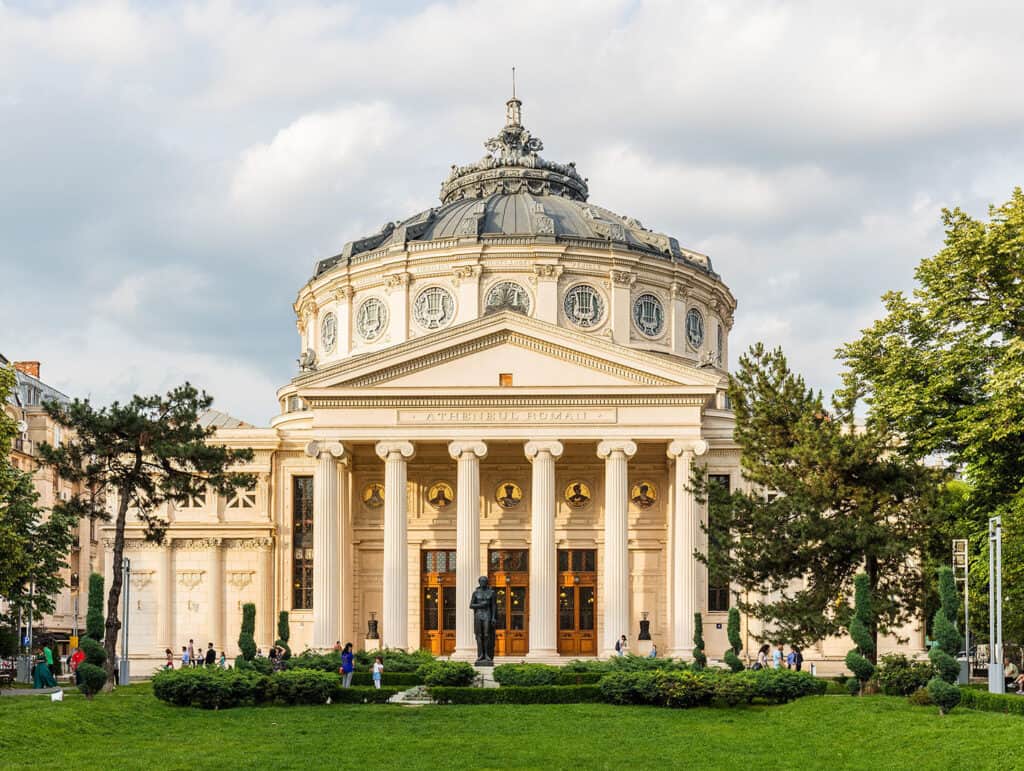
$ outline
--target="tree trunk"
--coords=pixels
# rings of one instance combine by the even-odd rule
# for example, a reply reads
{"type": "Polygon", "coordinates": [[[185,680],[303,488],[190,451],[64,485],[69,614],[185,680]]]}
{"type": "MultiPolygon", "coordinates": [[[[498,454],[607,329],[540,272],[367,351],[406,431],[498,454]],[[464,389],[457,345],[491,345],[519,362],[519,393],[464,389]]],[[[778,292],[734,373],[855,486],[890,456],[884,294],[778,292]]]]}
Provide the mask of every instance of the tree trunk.
{"type": "MultiPolygon", "coordinates": [[[[107,614],[105,624],[104,646],[107,656],[105,664],[108,679],[102,691],[107,692],[113,689],[115,680],[115,657],[117,638],[121,625],[118,615],[118,607],[123,585],[123,573],[122,566],[124,546],[124,533],[129,497],[126,489],[123,487],[118,490],[119,497],[115,528],[112,558],[112,578],[107,600],[107,614]]],[[[141,462],[136,462],[136,469],[141,468],[141,462]]]]}

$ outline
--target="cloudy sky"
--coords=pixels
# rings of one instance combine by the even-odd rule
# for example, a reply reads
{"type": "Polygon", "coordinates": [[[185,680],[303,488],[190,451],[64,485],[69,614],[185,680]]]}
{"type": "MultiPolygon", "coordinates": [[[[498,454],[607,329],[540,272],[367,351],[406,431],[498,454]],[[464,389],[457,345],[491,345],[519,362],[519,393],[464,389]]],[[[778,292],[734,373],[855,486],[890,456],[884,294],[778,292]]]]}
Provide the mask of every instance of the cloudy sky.
{"type": "Polygon", "coordinates": [[[879,314],[881,292],[911,286],[914,265],[941,245],[940,209],[958,205],[980,216],[1024,181],[1024,3],[641,2],[624,0],[328,4],[213,2],[0,2],[0,351],[12,359],[40,359],[45,380],[67,392],[103,402],[192,380],[216,395],[218,408],[263,424],[275,411],[274,390],[294,374],[298,343],[291,304],[317,259],[337,253],[345,242],[432,205],[450,164],[480,158],[483,140],[502,124],[511,66],[516,64],[525,124],[546,143],[546,158],[573,161],[590,180],[591,200],[708,253],[739,301],[731,353],[759,340],[781,345],[812,384],[830,391],[838,382],[833,350],[879,314]]]}

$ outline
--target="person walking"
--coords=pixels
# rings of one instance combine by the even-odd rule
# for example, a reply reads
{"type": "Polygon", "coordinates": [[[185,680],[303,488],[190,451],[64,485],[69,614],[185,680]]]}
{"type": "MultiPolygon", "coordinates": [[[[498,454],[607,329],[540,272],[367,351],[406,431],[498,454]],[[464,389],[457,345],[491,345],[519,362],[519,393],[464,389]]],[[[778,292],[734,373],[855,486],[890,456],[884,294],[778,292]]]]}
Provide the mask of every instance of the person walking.
{"type": "Polygon", "coordinates": [[[188,649],[186,646],[182,646],[181,661],[181,669],[188,668],[191,664],[191,657],[188,649]]]}
{"type": "Polygon", "coordinates": [[[213,643],[209,641],[208,648],[205,655],[205,666],[208,668],[213,667],[216,663],[216,652],[213,643]]]}
{"type": "Polygon", "coordinates": [[[78,667],[85,659],[84,651],[80,648],[75,648],[70,658],[70,667],[74,677],[76,686],[81,683],[80,675],[78,671],[78,667]]]}
{"type": "Polygon", "coordinates": [[[780,643],[772,653],[772,669],[781,669],[784,658],[783,645],[780,643]]]}
{"type": "Polygon", "coordinates": [[[765,643],[758,650],[756,661],[752,669],[759,670],[767,668],[768,664],[768,655],[770,651],[770,644],[765,643]]]}
{"type": "Polygon", "coordinates": [[[165,661],[164,670],[170,670],[174,668],[174,656],[173,651],[169,648],[165,648],[165,661]]]}
{"type": "Polygon", "coordinates": [[[223,670],[228,668],[226,658],[226,652],[222,651],[220,655],[219,664],[219,668],[223,670]]]}
{"type": "Polygon", "coordinates": [[[803,658],[802,653],[799,647],[793,645],[791,647],[791,651],[790,655],[793,661],[793,668],[797,671],[802,671],[803,658]]]}
{"type": "Polygon", "coordinates": [[[354,670],[354,665],[353,644],[349,642],[345,644],[341,657],[341,666],[338,671],[343,677],[343,688],[350,688],[354,670]]]}
{"type": "Polygon", "coordinates": [[[377,656],[375,659],[372,670],[373,685],[376,689],[380,689],[382,685],[382,674],[384,670],[383,660],[381,656],[377,656]]]}
{"type": "Polygon", "coordinates": [[[189,660],[191,666],[198,666],[198,662],[196,658],[194,646],[194,640],[190,639],[188,644],[188,648],[189,660]]]}
{"type": "MultiPolygon", "coordinates": [[[[45,654],[49,649],[40,648],[37,652],[35,667],[33,671],[33,689],[58,687],[53,676],[45,654]]],[[[50,656],[52,660],[52,651],[50,651],[50,656]]]]}
{"type": "Polygon", "coordinates": [[[647,658],[652,659],[657,658],[657,651],[656,644],[652,644],[652,645],[647,657],[647,658]]]}

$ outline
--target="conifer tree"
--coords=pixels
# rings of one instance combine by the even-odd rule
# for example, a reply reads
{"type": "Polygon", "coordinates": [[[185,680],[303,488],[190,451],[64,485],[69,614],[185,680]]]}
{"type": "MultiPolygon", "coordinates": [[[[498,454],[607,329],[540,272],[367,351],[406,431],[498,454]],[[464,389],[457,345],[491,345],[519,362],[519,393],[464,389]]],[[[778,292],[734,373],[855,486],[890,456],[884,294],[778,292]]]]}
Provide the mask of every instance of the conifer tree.
{"type": "Polygon", "coordinates": [[[876,652],[875,638],[870,631],[874,625],[874,613],[869,579],[866,574],[861,573],[854,577],[855,592],[853,616],[849,625],[849,633],[856,646],[847,655],[845,661],[859,683],[859,691],[863,695],[865,685],[873,676],[875,669],[874,663],[876,652]]]}
{"type": "Polygon", "coordinates": [[[286,611],[280,611],[279,615],[277,631],[278,631],[278,638],[275,644],[284,648],[286,658],[290,658],[291,652],[288,642],[290,635],[289,613],[286,611]]]}
{"type": "Polygon", "coordinates": [[[707,659],[705,651],[705,643],[703,637],[703,631],[702,616],[700,612],[694,613],[694,635],[693,639],[694,645],[694,661],[693,668],[696,670],[703,670],[707,664],[707,659]]]}
{"type": "Polygon", "coordinates": [[[91,573],[89,579],[89,586],[87,603],[86,626],[86,636],[98,642],[102,642],[104,627],[103,607],[104,577],[99,573],[91,573]]]}
{"type": "Polygon", "coordinates": [[[255,658],[257,647],[254,639],[256,607],[254,603],[244,603],[242,610],[242,617],[241,628],[238,643],[242,656],[245,661],[251,661],[255,658]]]}
{"type": "Polygon", "coordinates": [[[738,655],[742,649],[742,642],[740,636],[740,616],[737,608],[731,607],[728,613],[727,634],[730,647],[725,652],[723,658],[725,662],[730,668],[734,672],[742,671],[745,667],[738,655]]]}
{"type": "Polygon", "coordinates": [[[943,567],[938,570],[938,583],[941,606],[934,614],[932,628],[932,636],[938,644],[929,651],[929,657],[936,671],[937,676],[948,683],[956,683],[959,677],[960,667],[955,657],[959,653],[963,640],[957,626],[957,620],[959,604],[953,571],[948,567],[943,567]]]}

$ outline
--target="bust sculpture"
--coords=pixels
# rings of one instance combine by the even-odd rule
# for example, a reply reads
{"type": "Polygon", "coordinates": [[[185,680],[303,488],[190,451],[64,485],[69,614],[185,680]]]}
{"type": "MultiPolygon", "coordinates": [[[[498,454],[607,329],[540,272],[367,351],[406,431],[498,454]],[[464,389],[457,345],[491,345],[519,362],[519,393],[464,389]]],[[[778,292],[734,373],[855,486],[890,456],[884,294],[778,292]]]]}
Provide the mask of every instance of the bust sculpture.
{"type": "Polygon", "coordinates": [[[477,646],[477,659],[475,663],[478,666],[493,666],[495,643],[495,629],[497,618],[496,594],[494,589],[490,587],[486,576],[480,576],[478,583],[478,587],[471,596],[470,607],[474,614],[474,630],[477,646]]]}

